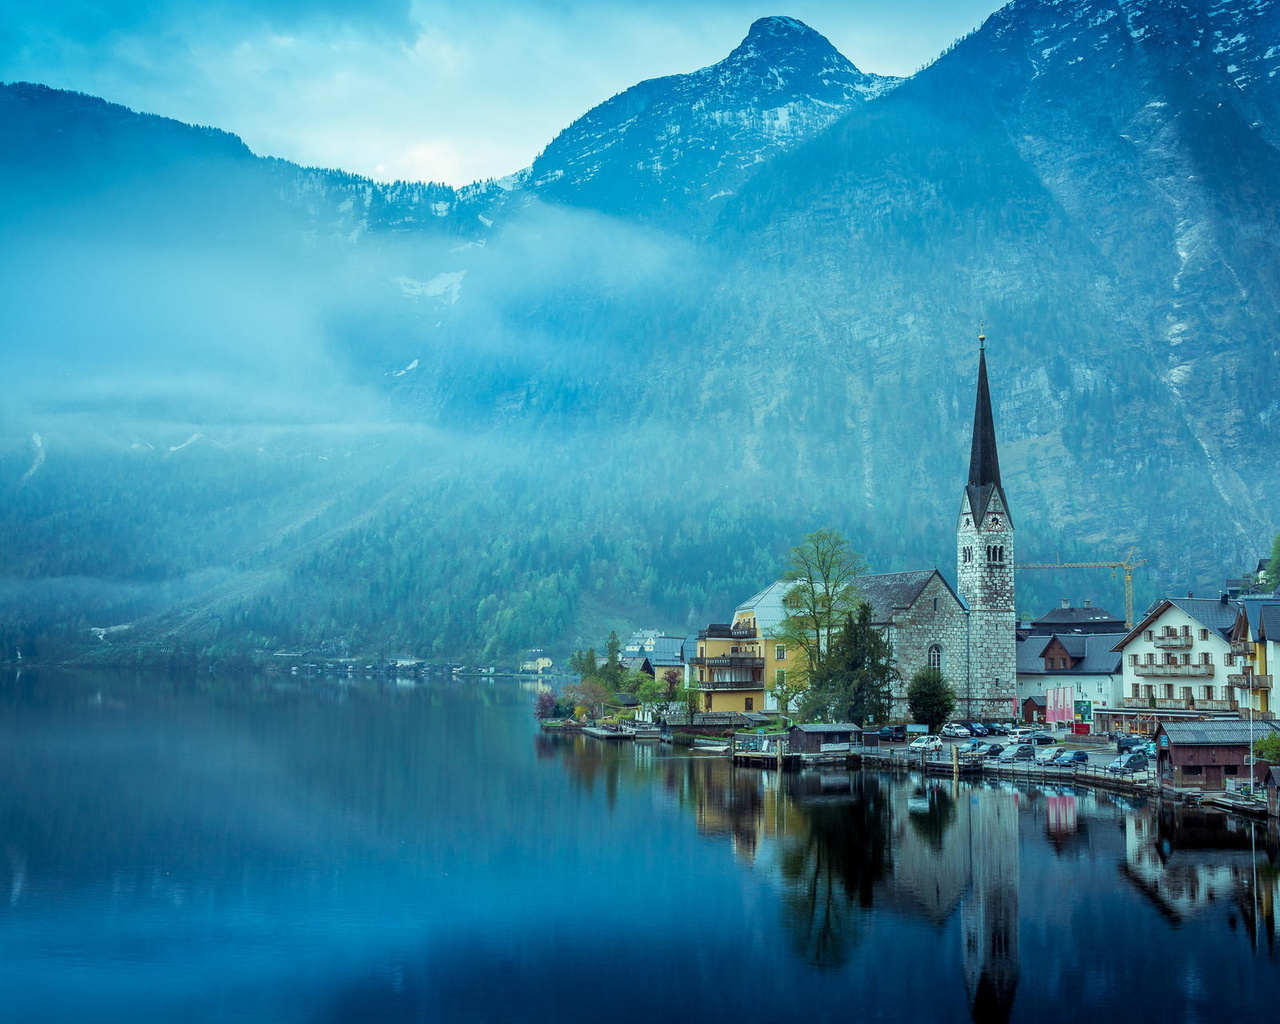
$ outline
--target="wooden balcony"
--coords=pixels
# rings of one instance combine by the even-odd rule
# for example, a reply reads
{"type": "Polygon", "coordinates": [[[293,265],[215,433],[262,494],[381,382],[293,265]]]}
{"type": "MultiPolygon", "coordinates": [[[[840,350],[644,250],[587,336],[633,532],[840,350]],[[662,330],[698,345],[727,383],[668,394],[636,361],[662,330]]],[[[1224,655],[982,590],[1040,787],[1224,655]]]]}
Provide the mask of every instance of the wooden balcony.
{"type": "Polygon", "coordinates": [[[1186,649],[1192,647],[1192,639],[1190,635],[1156,635],[1152,641],[1155,647],[1165,649],[1186,649]]]}
{"type": "Polygon", "coordinates": [[[1233,655],[1240,656],[1252,659],[1255,653],[1253,641],[1233,641],[1230,645],[1230,651],[1233,655]]]}
{"type": "Polygon", "coordinates": [[[1228,674],[1226,683],[1230,686],[1242,689],[1259,690],[1268,690],[1272,688],[1273,684],[1271,675],[1262,675],[1250,673],[1242,674],[1228,674]]]}
{"type": "Polygon", "coordinates": [[[1215,665],[1143,665],[1132,666],[1134,674],[1143,677],[1191,677],[1200,678],[1213,677],[1215,673],[1215,665]]]}
{"type": "Polygon", "coordinates": [[[1239,711],[1239,704],[1235,700],[1213,700],[1201,699],[1185,700],[1170,698],[1127,697],[1122,699],[1121,704],[1125,709],[1142,709],[1154,711],[1239,711]]]}
{"type": "Polygon", "coordinates": [[[697,657],[690,659],[690,664],[715,669],[764,669],[765,660],[762,656],[730,655],[721,656],[697,657]]]}
{"type": "Polygon", "coordinates": [[[690,685],[690,689],[701,691],[761,691],[765,689],[762,677],[750,678],[741,678],[736,677],[705,680],[695,680],[690,685]]]}

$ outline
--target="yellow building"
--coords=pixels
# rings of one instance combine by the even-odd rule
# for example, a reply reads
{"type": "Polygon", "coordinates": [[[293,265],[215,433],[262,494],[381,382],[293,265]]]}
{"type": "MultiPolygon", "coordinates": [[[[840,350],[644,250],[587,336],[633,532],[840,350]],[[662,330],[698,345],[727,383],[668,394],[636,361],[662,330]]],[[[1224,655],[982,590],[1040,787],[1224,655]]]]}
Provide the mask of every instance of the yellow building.
{"type": "Polygon", "coordinates": [[[772,638],[771,633],[780,626],[785,616],[782,600],[795,581],[777,581],[737,607],[731,624],[713,624],[698,633],[697,656],[690,661],[695,672],[689,686],[703,692],[703,710],[749,712],[778,710],[772,694],[776,686],[804,667],[804,651],[772,638]]]}

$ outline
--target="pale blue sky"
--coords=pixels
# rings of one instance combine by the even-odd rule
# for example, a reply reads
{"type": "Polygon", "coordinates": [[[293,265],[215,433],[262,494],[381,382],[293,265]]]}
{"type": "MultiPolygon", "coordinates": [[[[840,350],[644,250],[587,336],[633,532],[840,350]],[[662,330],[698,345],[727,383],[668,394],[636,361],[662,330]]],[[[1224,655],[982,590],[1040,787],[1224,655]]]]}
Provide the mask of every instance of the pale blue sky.
{"type": "Polygon", "coordinates": [[[550,0],[252,0],[0,0],[0,81],[28,80],[93,94],[137,109],[236,132],[256,153],[338,168],[383,179],[439,180],[458,185],[526,167],[560,129],[594,105],[643,79],[695,70],[725,57],[759,16],[796,16],[826,36],[863,71],[908,75],[999,7],[997,0],[796,0],[784,3],[728,0],[632,0],[628,3],[550,0]]]}

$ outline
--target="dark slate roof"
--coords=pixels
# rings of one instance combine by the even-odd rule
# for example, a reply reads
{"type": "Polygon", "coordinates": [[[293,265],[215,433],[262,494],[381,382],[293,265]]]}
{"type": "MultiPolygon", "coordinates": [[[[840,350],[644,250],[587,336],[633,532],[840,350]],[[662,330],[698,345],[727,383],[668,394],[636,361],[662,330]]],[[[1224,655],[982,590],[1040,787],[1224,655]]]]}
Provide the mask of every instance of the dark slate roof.
{"type": "Polygon", "coordinates": [[[1045,635],[1070,631],[1089,632],[1105,632],[1124,633],[1123,620],[1117,618],[1105,609],[1090,606],[1060,608],[1054,609],[1032,622],[1032,635],[1045,635]]]}
{"type": "Polygon", "coordinates": [[[1071,656],[1080,659],[1072,669],[1058,671],[1073,674],[1111,675],[1121,671],[1122,656],[1113,647],[1125,634],[1116,633],[1104,634],[1072,634],[1057,634],[1047,637],[1033,636],[1017,644],[1017,671],[1021,674],[1045,673],[1043,662],[1044,652],[1055,637],[1060,641],[1071,656]]]}
{"type": "Polygon", "coordinates": [[[1261,639],[1280,642],[1280,603],[1262,606],[1260,619],[1261,625],[1261,639]]]}
{"type": "MultiPolygon", "coordinates": [[[[881,625],[891,622],[894,609],[910,607],[936,574],[954,597],[956,593],[936,569],[901,572],[858,576],[856,581],[862,597],[871,607],[871,619],[874,624],[881,625]]],[[[956,597],[958,606],[961,601],[956,597]]]]}
{"type": "Polygon", "coordinates": [[[1196,598],[1171,599],[1170,603],[1182,610],[1206,627],[1228,633],[1234,624],[1239,610],[1239,604],[1231,601],[1224,602],[1219,599],[1196,598]]]}
{"type": "Polygon", "coordinates": [[[1251,736],[1256,740],[1271,731],[1280,731],[1280,723],[1272,720],[1256,720],[1251,723],[1247,720],[1219,719],[1194,721],[1162,721],[1159,726],[1169,738],[1171,745],[1248,745],[1251,736]]]}
{"type": "Polygon", "coordinates": [[[1242,606],[1240,601],[1203,598],[1170,598],[1157,601],[1148,611],[1140,622],[1115,646],[1121,648],[1148,628],[1171,606],[1177,607],[1204,627],[1217,631],[1224,638],[1228,638],[1242,606]]]}
{"type": "Polygon", "coordinates": [[[791,726],[792,728],[807,733],[818,733],[847,732],[860,731],[862,727],[852,723],[808,723],[791,726]]]}
{"type": "Polygon", "coordinates": [[[985,513],[993,493],[998,493],[1011,526],[1012,518],[1008,513],[1009,506],[1002,487],[985,357],[985,347],[980,353],[968,483],[966,490],[976,523],[985,513]]]}
{"type": "Polygon", "coordinates": [[[1037,705],[1047,705],[1047,697],[1044,695],[1031,695],[1023,700],[1022,702],[1029,701],[1037,705]]]}

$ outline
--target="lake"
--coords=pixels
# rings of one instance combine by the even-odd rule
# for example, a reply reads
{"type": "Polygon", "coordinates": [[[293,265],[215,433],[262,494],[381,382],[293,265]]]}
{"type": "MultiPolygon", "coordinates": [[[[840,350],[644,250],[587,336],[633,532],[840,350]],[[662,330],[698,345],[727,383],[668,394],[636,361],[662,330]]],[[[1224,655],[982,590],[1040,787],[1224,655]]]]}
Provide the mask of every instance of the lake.
{"type": "Polygon", "coordinates": [[[1107,1021],[1214,1022],[1269,1014],[1279,996],[1277,834],[1222,815],[1061,786],[937,782],[863,772],[767,773],[665,746],[542,735],[532,715],[533,686],[509,680],[299,682],[267,678],[243,682],[25,673],[0,684],[0,1019],[25,1022],[662,1021],[1107,1021]]]}

